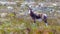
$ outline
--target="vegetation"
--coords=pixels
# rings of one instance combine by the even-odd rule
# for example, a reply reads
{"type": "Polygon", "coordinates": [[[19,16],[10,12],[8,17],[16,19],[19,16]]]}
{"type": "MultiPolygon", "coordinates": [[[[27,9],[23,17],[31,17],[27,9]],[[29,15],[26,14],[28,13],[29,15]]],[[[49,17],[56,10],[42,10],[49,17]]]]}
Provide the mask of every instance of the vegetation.
{"type": "MultiPolygon", "coordinates": [[[[55,19],[48,19],[48,23],[50,24],[48,26],[45,26],[45,23],[43,21],[41,23],[37,21],[36,24],[33,24],[33,21],[31,19],[29,20],[28,19],[25,20],[23,18],[20,18],[18,19],[18,18],[9,18],[10,17],[6,18],[6,20],[5,21],[2,21],[3,20],[3,18],[2,19],[0,18],[0,20],[1,22],[0,22],[0,34],[26,34],[26,32],[30,34],[39,34],[40,33],[40,34],[60,34],[60,25],[57,24],[57,21],[55,19]],[[27,28],[29,28],[27,29],[27,28]],[[29,29],[29,30],[28,30],[29,29]]],[[[26,17],[27,18],[27,17],[26,17]]]]}

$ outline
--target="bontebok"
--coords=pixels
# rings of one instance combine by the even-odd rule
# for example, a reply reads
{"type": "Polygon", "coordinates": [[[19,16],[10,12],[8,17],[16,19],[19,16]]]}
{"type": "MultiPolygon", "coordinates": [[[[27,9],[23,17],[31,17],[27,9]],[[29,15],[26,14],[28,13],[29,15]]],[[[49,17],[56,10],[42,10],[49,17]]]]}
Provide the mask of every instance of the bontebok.
{"type": "Polygon", "coordinates": [[[35,23],[36,23],[36,19],[41,19],[46,23],[44,24],[48,25],[47,22],[47,15],[43,13],[38,14],[34,13],[30,7],[29,6],[30,15],[34,22],[35,23]]]}

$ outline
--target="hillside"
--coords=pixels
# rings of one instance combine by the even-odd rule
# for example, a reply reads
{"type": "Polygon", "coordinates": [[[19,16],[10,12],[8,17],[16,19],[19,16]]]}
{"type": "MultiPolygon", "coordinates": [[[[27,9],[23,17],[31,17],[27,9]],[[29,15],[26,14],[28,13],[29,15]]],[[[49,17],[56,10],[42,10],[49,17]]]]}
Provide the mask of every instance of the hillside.
{"type": "MultiPolygon", "coordinates": [[[[60,4],[59,6],[60,1],[59,3],[60,0],[56,0],[57,1],[59,2],[55,2],[55,0],[54,0],[50,1],[46,0],[48,1],[40,0],[39,1],[35,0],[36,1],[34,2],[30,1],[32,2],[26,2],[27,0],[26,1],[22,0],[10,0],[9,1],[10,2],[15,1],[12,3],[17,3],[15,4],[14,4],[10,3],[12,4],[8,3],[8,1],[7,4],[3,4],[6,2],[1,3],[0,6],[0,34],[60,34],[60,4]],[[48,25],[47,27],[43,21],[40,21],[42,22],[36,21],[35,25],[33,22],[33,21],[30,16],[28,12],[28,7],[26,6],[33,6],[31,7],[33,10],[34,11],[37,13],[46,13],[48,16],[48,25]]],[[[7,1],[9,0],[2,0],[0,1],[7,1]]],[[[34,1],[34,0],[33,0],[33,1],[34,1]]]]}

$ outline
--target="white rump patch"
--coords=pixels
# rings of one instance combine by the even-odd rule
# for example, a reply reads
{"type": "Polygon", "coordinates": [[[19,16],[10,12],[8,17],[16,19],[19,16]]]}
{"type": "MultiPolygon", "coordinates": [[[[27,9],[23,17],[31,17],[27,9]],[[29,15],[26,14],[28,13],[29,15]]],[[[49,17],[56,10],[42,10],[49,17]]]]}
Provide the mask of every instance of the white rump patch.
{"type": "Polygon", "coordinates": [[[43,14],[42,16],[42,20],[43,19],[45,15],[47,18],[47,14],[43,14]]]}

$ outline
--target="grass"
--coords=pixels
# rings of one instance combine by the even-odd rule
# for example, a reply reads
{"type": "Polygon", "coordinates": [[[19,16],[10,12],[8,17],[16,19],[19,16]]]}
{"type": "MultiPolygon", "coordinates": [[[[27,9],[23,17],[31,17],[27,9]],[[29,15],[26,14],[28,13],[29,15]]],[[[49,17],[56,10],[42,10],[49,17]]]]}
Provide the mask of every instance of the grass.
{"type": "Polygon", "coordinates": [[[6,8],[6,6],[2,6],[1,4],[0,9],[2,9],[6,8]]]}
{"type": "MultiPolygon", "coordinates": [[[[0,25],[0,34],[25,34],[27,32],[28,33],[29,32],[29,34],[55,34],[56,33],[56,34],[60,34],[60,26],[56,23],[57,21],[55,19],[53,20],[53,19],[50,19],[48,20],[49,24],[48,27],[47,26],[45,26],[45,23],[43,23],[43,21],[40,23],[40,22],[36,22],[36,24],[33,24],[33,21],[32,20],[28,20],[26,19],[25,21],[23,18],[17,19],[17,18],[13,18],[13,19],[7,20],[3,22],[2,20],[2,24],[0,25]],[[29,30],[27,30],[27,27],[29,30]],[[51,23],[53,23],[51,24],[51,23]],[[29,30],[31,30],[29,31],[29,30]]],[[[8,18],[7,18],[8,19],[8,18]]]]}

